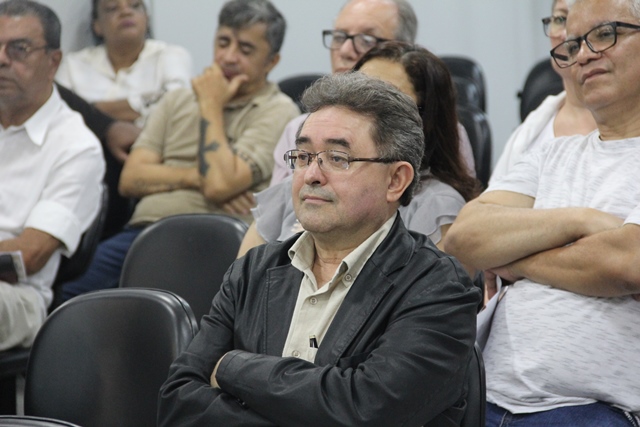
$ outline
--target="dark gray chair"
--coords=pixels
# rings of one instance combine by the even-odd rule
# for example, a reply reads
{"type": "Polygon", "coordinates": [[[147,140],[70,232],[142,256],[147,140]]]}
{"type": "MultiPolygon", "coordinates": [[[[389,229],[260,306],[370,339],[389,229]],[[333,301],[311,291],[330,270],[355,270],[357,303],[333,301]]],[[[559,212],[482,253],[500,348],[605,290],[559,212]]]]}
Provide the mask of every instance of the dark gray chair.
{"type": "Polygon", "coordinates": [[[102,290],[83,294],[63,304],[49,316],[39,332],[32,347],[27,370],[25,389],[25,414],[62,420],[85,426],[100,427],[104,426],[135,427],[156,425],[158,395],[160,387],[167,377],[170,364],[185,349],[197,332],[197,322],[189,306],[183,299],[171,292],[158,289],[131,289],[102,290]]]}
{"type": "Polygon", "coordinates": [[[484,112],[486,112],[486,88],[484,72],[480,65],[471,58],[459,56],[442,56],[440,57],[447,66],[452,76],[462,77],[468,79],[476,84],[479,92],[479,108],[484,112]]]}
{"type": "Polygon", "coordinates": [[[183,297],[190,305],[198,320],[210,311],[212,299],[218,291],[225,273],[236,257],[248,225],[238,218],[220,214],[183,214],[164,218],[148,226],[134,241],[126,256],[120,280],[120,287],[142,286],[169,290],[183,297]]]}
{"type": "Polygon", "coordinates": [[[81,427],[77,425],[64,421],[47,418],[24,416],[10,415],[0,416],[0,427],[71,427],[81,427]]]}
{"type": "Polygon", "coordinates": [[[282,79],[278,83],[280,90],[294,100],[302,112],[303,108],[300,99],[305,89],[315,82],[319,78],[323,76],[323,74],[316,73],[306,74],[297,75],[282,79]]]}
{"type": "Polygon", "coordinates": [[[452,79],[456,92],[456,106],[472,106],[481,110],[483,106],[483,101],[477,83],[476,83],[468,78],[454,75],[452,79]]]}
{"type": "Polygon", "coordinates": [[[491,131],[487,115],[479,109],[470,105],[457,107],[458,120],[463,126],[468,134],[472,149],[474,158],[477,177],[486,188],[491,174],[492,164],[492,144],[491,131]]]}
{"type": "Polygon", "coordinates": [[[477,344],[476,344],[471,358],[467,374],[467,405],[465,415],[460,427],[485,427],[486,399],[486,384],[484,363],[481,351],[477,344]]]}
{"type": "MultiPolygon", "coordinates": [[[[61,304],[61,285],[80,276],[87,268],[95,252],[106,221],[108,205],[108,188],[103,184],[99,211],[96,217],[83,235],[76,252],[70,258],[62,257],[58,271],[52,287],[54,296],[50,309],[50,312],[61,304]]],[[[15,348],[0,352],[0,414],[16,414],[16,379],[25,373],[29,356],[30,348],[15,348]]]]}
{"type": "Polygon", "coordinates": [[[564,90],[562,79],[555,71],[552,67],[550,60],[548,58],[539,62],[532,68],[527,77],[523,89],[518,94],[520,101],[520,115],[521,121],[524,121],[528,114],[539,106],[547,96],[558,94],[564,90]]]}

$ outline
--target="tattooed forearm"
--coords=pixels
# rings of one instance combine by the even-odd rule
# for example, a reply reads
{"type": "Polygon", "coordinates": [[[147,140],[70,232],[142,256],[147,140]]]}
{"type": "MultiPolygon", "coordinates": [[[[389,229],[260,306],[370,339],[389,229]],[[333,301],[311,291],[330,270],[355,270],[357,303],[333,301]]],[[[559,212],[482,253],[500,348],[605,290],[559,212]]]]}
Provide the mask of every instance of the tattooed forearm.
{"type": "Polygon", "coordinates": [[[207,120],[201,118],[200,137],[198,151],[198,160],[199,172],[201,176],[205,177],[211,165],[206,160],[205,154],[210,151],[216,151],[220,146],[219,142],[213,141],[209,142],[211,143],[206,143],[206,134],[209,124],[207,120]]]}

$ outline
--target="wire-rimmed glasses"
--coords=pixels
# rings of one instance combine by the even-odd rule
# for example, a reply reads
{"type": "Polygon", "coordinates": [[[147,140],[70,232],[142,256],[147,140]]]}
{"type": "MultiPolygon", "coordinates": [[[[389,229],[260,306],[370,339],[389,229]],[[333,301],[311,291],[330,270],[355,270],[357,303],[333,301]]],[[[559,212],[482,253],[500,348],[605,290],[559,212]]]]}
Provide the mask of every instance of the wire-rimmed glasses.
{"type": "Polygon", "coordinates": [[[365,162],[392,163],[397,161],[396,159],[384,158],[380,157],[376,158],[363,158],[351,157],[345,152],[334,150],[328,150],[312,153],[302,150],[290,150],[285,153],[284,158],[287,165],[292,169],[303,169],[309,166],[315,157],[321,170],[326,171],[344,171],[349,169],[350,163],[355,162],[365,162]]]}

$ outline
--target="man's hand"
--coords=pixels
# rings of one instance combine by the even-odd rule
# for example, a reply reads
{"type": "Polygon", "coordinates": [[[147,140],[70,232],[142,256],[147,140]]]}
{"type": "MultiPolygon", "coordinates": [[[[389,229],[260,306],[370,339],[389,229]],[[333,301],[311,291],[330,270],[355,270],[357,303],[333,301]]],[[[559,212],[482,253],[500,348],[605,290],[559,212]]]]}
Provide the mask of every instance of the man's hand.
{"type": "Polygon", "coordinates": [[[121,121],[115,121],[108,129],[106,133],[106,143],[107,147],[112,154],[120,163],[124,163],[128,156],[130,147],[131,147],[139,135],[141,131],[138,127],[129,122],[121,121]]]}
{"type": "Polygon", "coordinates": [[[255,199],[252,191],[246,191],[223,204],[222,209],[227,213],[234,215],[247,215],[250,213],[250,209],[256,205],[255,199]]]}
{"type": "Polygon", "coordinates": [[[210,378],[210,383],[213,388],[217,388],[220,389],[220,387],[215,377],[219,366],[221,362],[226,355],[226,352],[218,361],[215,366],[210,378]]]}
{"type": "Polygon", "coordinates": [[[219,113],[228,102],[235,97],[242,83],[248,80],[248,76],[244,74],[237,75],[230,80],[226,79],[219,65],[214,64],[206,68],[202,74],[192,79],[191,83],[198,100],[202,117],[209,121],[213,121],[211,114],[219,113]]]}

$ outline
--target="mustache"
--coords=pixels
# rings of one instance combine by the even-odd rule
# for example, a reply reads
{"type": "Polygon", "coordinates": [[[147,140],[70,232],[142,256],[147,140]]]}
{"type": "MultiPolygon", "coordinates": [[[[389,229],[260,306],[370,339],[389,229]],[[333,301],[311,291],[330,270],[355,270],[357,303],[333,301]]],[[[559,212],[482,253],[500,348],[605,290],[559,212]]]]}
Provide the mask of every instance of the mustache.
{"type": "Polygon", "coordinates": [[[301,200],[310,197],[318,198],[329,201],[333,201],[334,197],[332,193],[321,188],[316,188],[306,185],[300,189],[298,196],[301,200]]]}

